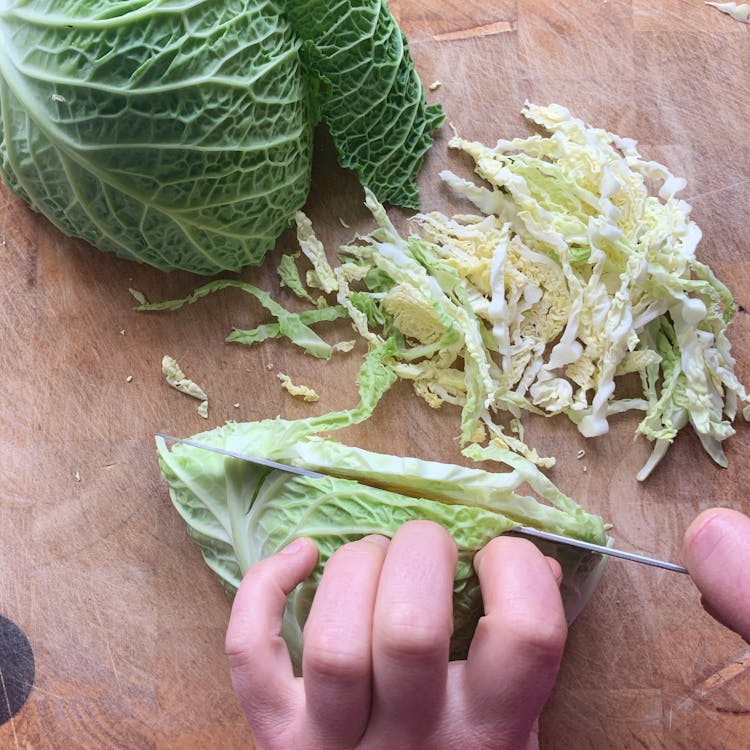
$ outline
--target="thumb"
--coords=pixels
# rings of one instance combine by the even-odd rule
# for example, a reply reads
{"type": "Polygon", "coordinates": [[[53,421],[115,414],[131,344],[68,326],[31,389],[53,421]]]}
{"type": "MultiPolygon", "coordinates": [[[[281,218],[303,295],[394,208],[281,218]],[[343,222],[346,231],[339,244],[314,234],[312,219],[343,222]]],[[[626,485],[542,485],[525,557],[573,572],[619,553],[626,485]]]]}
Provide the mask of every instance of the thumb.
{"type": "Polygon", "coordinates": [[[736,511],[724,508],[712,508],[701,513],[691,524],[685,534],[683,545],[683,556],[691,576],[702,594],[704,608],[718,621],[736,632],[750,643],[750,518],[736,511]]]}
{"type": "Polygon", "coordinates": [[[281,635],[282,625],[287,595],[312,572],[317,560],[317,549],[313,541],[303,537],[295,540],[278,553],[253,565],[245,575],[235,596],[225,639],[225,649],[229,662],[232,681],[240,702],[254,731],[261,732],[256,722],[268,717],[277,718],[290,710],[295,699],[295,680],[290,654],[281,635]]]}
{"type": "Polygon", "coordinates": [[[525,750],[540,750],[539,739],[539,718],[537,718],[532,726],[525,750]]]}

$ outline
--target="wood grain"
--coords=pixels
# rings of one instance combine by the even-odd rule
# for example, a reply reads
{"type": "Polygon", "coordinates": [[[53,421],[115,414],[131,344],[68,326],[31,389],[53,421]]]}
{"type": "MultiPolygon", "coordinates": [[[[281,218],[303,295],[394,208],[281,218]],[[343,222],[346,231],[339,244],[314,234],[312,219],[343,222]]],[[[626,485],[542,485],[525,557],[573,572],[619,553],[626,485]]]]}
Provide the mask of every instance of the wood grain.
{"type": "MultiPolygon", "coordinates": [[[[136,314],[129,286],[155,300],[187,294],[197,283],[189,274],[164,274],[105,255],[64,236],[4,190],[0,195],[0,503],[0,611],[25,630],[35,652],[37,677],[29,702],[0,732],[0,746],[25,750],[87,749],[248,748],[251,738],[229,683],[222,647],[230,601],[205,565],[169,502],[154,459],[152,435],[159,428],[186,435],[231,419],[255,419],[280,414],[291,419],[353,404],[360,350],[323,364],[273,342],[251,351],[222,341],[233,326],[249,327],[263,321],[261,309],[233,290],[169,316],[136,314]],[[164,353],[172,354],[212,397],[208,423],[198,416],[194,401],[165,386],[159,368],[164,353]],[[277,369],[304,380],[324,396],[316,405],[298,403],[281,390],[275,376],[277,369]]],[[[729,285],[738,302],[750,308],[750,258],[746,225],[750,188],[750,145],[747,140],[750,93],[750,29],[696,1],[537,1],[403,0],[392,2],[425,82],[442,82],[428,98],[442,101],[450,121],[463,135],[488,142],[529,131],[519,112],[525,100],[562,103],[589,122],[638,139],[643,155],[662,161],[689,180],[685,194],[704,233],[699,253],[729,285]]],[[[689,579],[613,561],[588,607],[572,628],[559,683],[542,719],[541,748],[744,748],[750,734],[750,647],[715,624],[701,609],[689,579]]],[[[644,485],[633,479],[649,448],[632,437],[636,420],[628,416],[615,420],[610,434],[587,444],[567,423],[529,420],[530,442],[560,459],[550,476],[566,491],[613,522],[618,544],[677,560],[682,532],[698,510],[716,503],[750,511],[750,431],[743,423],[728,444],[729,469],[713,467],[691,433],[680,435],[667,459],[644,485]],[[575,458],[585,443],[585,461],[575,458]]],[[[397,385],[368,425],[347,431],[346,441],[374,449],[455,461],[456,413],[432,411],[397,385]]],[[[328,139],[321,133],[308,211],[328,248],[349,237],[339,217],[355,228],[368,226],[356,181],[338,168],[328,139]]],[[[451,129],[445,127],[428,157],[420,181],[424,207],[453,209],[436,175],[441,168],[466,169],[466,163],[445,148],[451,129]]],[[[730,328],[739,375],[750,383],[750,319],[741,313],[730,328]]],[[[264,268],[247,271],[242,277],[274,290],[275,253],[264,268]]],[[[333,339],[349,337],[346,325],[330,324],[325,332],[333,339]]],[[[286,234],[278,243],[279,252],[293,248],[293,237],[286,234]]]]}

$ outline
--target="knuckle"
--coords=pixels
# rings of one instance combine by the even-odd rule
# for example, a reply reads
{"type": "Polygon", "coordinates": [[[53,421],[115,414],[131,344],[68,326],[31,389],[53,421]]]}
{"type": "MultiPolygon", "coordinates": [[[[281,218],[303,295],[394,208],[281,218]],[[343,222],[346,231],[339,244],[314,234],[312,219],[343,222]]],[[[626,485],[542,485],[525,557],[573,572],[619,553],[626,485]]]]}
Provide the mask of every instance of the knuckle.
{"type": "MultiPolygon", "coordinates": [[[[225,636],[224,645],[225,656],[234,661],[241,661],[257,647],[262,645],[261,634],[255,632],[253,628],[249,627],[246,619],[235,616],[233,612],[229,622],[225,636]]],[[[272,573],[267,567],[261,564],[257,564],[246,573],[242,583],[243,588],[250,590],[254,596],[261,596],[263,591],[274,585],[272,573]]]]}
{"type": "Polygon", "coordinates": [[[400,530],[406,530],[410,535],[414,534],[423,539],[428,539],[434,544],[441,545],[447,552],[455,554],[457,551],[457,546],[454,539],[444,526],[434,521],[426,519],[415,519],[407,521],[403,524],[400,530]]]}
{"type": "Polygon", "coordinates": [[[230,628],[226,633],[224,645],[224,652],[226,657],[232,662],[243,658],[246,652],[246,639],[240,634],[230,628]]]}
{"type": "Polygon", "coordinates": [[[263,647],[267,648],[267,644],[263,644],[252,632],[246,632],[240,633],[230,628],[227,632],[225,639],[224,648],[225,656],[229,662],[230,669],[236,669],[246,667],[251,663],[253,654],[258,653],[258,649],[263,647]]]}
{"type": "Polygon", "coordinates": [[[362,680],[368,678],[370,673],[370,657],[369,652],[354,650],[345,650],[332,645],[306,644],[303,656],[303,672],[307,675],[313,674],[317,678],[327,681],[335,681],[339,683],[346,683],[357,684],[362,680]]]}
{"type": "Polygon", "coordinates": [[[559,662],[563,652],[567,636],[567,626],[563,617],[549,619],[520,614],[505,619],[504,628],[509,640],[516,644],[517,648],[530,660],[541,665],[546,664],[553,664],[559,662]]]}
{"type": "Polygon", "coordinates": [[[416,616],[411,612],[400,613],[392,611],[378,629],[379,650],[388,658],[395,660],[409,660],[420,661],[447,655],[452,628],[450,624],[427,621],[416,616]]]}
{"type": "Polygon", "coordinates": [[[252,638],[246,633],[241,633],[233,628],[229,628],[224,639],[224,655],[229,659],[235,661],[243,659],[248,652],[252,653],[252,638]]]}
{"type": "Polygon", "coordinates": [[[239,590],[247,600],[253,600],[259,599],[264,601],[271,595],[280,589],[279,576],[275,565],[275,561],[271,558],[266,558],[252,565],[245,573],[241,581],[239,590]]]}
{"type": "Polygon", "coordinates": [[[540,551],[530,540],[522,538],[501,535],[490,540],[480,552],[475,556],[475,560],[478,565],[497,565],[502,557],[506,555],[512,555],[518,558],[525,558],[538,556],[542,556],[540,551]]]}
{"type": "Polygon", "coordinates": [[[248,587],[255,590],[268,588],[276,584],[276,577],[274,567],[274,560],[271,558],[266,558],[257,562],[248,569],[243,578],[241,585],[246,588],[248,587]]]}
{"type": "Polygon", "coordinates": [[[347,567],[352,566],[360,567],[361,564],[367,563],[374,558],[382,558],[384,555],[384,551],[376,545],[364,540],[356,540],[358,541],[349,542],[338,548],[332,555],[327,564],[327,565],[342,565],[347,567]]]}
{"type": "Polygon", "coordinates": [[[227,653],[227,659],[230,675],[239,674],[244,674],[248,672],[251,666],[250,661],[247,655],[239,652],[227,653]]]}

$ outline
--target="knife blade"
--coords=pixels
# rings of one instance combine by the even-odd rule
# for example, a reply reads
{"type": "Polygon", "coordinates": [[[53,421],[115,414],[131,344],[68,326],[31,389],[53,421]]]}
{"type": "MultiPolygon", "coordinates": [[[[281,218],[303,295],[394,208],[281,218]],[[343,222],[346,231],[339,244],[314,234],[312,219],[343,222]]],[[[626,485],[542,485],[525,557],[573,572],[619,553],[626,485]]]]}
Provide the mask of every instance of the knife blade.
{"type": "MultiPolygon", "coordinates": [[[[678,564],[637,553],[581,540],[540,530],[520,524],[505,532],[507,533],[533,537],[542,540],[566,545],[596,553],[660,568],[679,573],[688,574],[687,568],[678,564]]],[[[163,433],[157,433],[157,436],[167,441],[205,450],[272,469],[310,478],[319,478],[333,475],[246,454],[229,449],[189,439],[180,438],[163,433]]]]}

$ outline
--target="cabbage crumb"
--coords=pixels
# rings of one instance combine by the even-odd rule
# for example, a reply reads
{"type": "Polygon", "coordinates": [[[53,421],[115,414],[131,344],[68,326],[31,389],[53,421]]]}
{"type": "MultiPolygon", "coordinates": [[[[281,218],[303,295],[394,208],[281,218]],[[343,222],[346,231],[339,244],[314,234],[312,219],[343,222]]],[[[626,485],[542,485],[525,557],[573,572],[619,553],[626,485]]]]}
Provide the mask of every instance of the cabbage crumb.
{"type": "Polygon", "coordinates": [[[288,375],[280,372],[276,374],[283,388],[294,397],[300,398],[307,402],[317,402],[319,399],[319,395],[311,388],[307,386],[295,384],[288,375]]]}
{"type": "Polygon", "coordinates": [[[737,21],[744,23],[750,23],[750,4],[747,3],[739,4],[732,2],[721,3],[717,2],[707,2],[705,4],[713,7],[737,21]]]}
{"type": "Polygon", "coordinates": [[[175,359],[168,355],[164,355],[162,362],[162,371],[168,384],[177,390],[185,394],[201,401],[198,410],[199,415],[205,419],[208,419],[208,397],[202,388],[193,381],[187,378],[179,365],[175,359]]]}
{"type": "Polygon", "coordinates": [[[138,290],[133,288],[129,288],[128,290],[131,295],[139,304],[139,305],[143,305],[147,304],[147,300],[145,296],[142,292],[138,290]]]}
{"type": "Polygon", "coordinates": [[[356,340],[345,340],[337,343],[333,345],[333,350],[337,352],[347,353],[352,351],[356,344],[356,340]]]}

